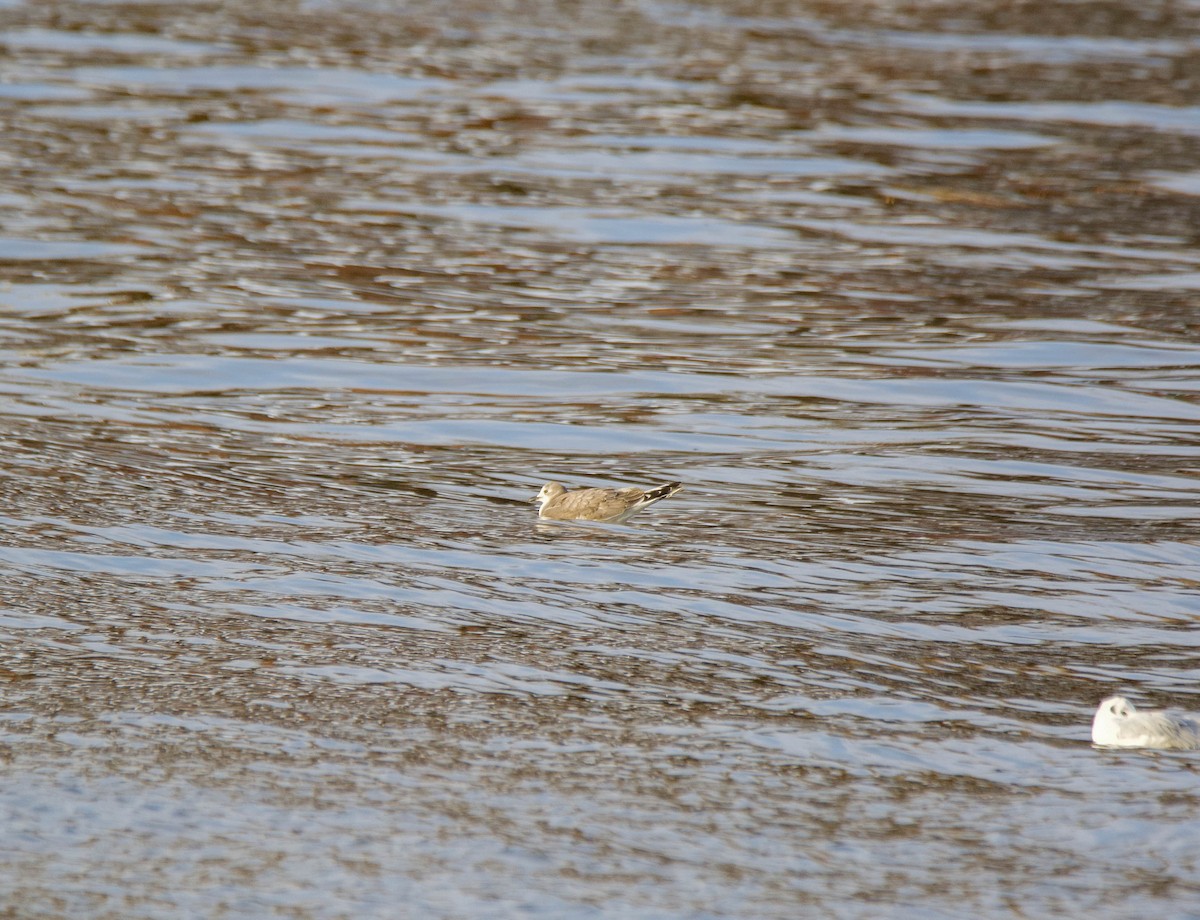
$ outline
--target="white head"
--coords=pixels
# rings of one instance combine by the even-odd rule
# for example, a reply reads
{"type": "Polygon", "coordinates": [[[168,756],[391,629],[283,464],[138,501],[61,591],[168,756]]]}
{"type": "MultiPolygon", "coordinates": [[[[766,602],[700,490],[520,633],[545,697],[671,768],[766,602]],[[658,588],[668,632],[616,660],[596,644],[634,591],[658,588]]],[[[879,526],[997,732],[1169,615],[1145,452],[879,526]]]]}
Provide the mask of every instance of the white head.
{"type": "Polygon", "coordinates": [[[550,481],[545,484],[534,498],[529,501],[534,502],[539,502],[543,504],[566,492],[566,489],[559,482],[550,481]]]}
{"type": "Polygon", "coordinates": [[[1095,714],[1092,727],[1092,742],[1099,745],[1117,745],[1122,723],[1136,714],[1137,710],[1125,697],[1113,696],[1102,701],[1095,714]]]}

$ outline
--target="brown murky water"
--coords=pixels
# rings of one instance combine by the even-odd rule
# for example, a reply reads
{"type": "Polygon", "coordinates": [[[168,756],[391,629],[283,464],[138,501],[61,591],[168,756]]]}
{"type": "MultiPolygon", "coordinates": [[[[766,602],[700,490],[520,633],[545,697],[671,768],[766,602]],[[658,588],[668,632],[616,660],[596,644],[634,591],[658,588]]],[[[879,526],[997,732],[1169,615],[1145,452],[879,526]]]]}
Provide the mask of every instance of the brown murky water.
{"type": "Polygon", "coordinates": [[[0,485],[1,913],[23,917],[846,917],[1177,916],[1200,905],[1196,756],[1093,750],[1088,725],[1097,700],[1118,688],[1142,702],[1200,710],[1200,318],[1200,8],[1195,4],[666,3],[0,2],[0,485]],[[622,526],[540,526],[527,499],[550,477],[574,484],[687,483],[686,491],[622,526]]]}

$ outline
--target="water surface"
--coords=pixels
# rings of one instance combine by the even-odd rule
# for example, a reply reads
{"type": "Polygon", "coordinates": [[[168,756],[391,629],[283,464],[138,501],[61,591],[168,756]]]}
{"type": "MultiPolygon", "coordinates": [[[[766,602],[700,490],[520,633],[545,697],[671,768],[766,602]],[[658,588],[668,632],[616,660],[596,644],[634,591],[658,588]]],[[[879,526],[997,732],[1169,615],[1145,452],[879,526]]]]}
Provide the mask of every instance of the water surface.
{"type": "Polygon", "coordinates": [[[371,3],[122,4],[66,1],[0,3],[0,440],[0,690],[2,903],[22,916],[730,918],[1174,915],[1200,898],[1195,755],[1099,751],[1088,744],[1095,703],[1118,689],[1141,703],[1196,710],[1200,473],[1198,25],[1186,6],[930,6],[633,2],[611,5],[371,3]],[[685,492],[620,526],[540,524],[528,500],[548,478],[576,485],[686,483],[685,492]]]}

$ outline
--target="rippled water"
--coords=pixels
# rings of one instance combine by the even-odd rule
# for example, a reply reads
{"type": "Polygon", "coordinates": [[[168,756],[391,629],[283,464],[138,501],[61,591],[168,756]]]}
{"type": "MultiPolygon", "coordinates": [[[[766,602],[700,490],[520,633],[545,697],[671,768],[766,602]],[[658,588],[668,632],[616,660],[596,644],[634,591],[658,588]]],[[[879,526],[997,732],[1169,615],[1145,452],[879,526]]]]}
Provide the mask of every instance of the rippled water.
{"type": "Polygon", "coordinates": [[[1200,899],[1195,755],[1096,750],[1088,742],[1095,703],[1117,689],[1144,703],[1198,711],[1200,432],[1200,24],[1194,4],[927,5],[702,2],[416,4],[0,2],[0,483],[2,900],[15,917],[953,917],[1178,915],[1200,899]],[[684,492],[620,526],[540,524],[527,500],[551,477],[573,485],[686,483],[684,492]]]}

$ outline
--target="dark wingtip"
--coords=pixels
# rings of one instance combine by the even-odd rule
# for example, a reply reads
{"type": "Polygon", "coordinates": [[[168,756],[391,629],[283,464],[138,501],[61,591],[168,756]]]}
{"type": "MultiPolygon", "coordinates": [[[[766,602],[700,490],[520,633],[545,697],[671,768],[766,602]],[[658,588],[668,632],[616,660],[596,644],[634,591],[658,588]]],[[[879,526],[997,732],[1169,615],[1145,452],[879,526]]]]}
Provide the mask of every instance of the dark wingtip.
{"type": "Polygon", "coordinates": [[[646,496],[652,501],[656,501],[673,495],[682,489],[682,484],[679,482],[672,482],[653,489],[646,492],[646,496]]]}

